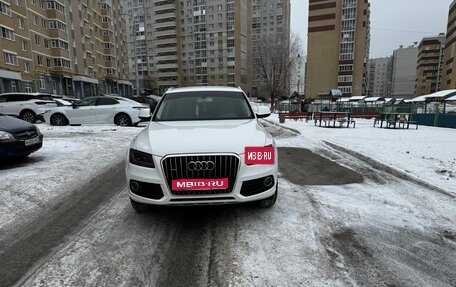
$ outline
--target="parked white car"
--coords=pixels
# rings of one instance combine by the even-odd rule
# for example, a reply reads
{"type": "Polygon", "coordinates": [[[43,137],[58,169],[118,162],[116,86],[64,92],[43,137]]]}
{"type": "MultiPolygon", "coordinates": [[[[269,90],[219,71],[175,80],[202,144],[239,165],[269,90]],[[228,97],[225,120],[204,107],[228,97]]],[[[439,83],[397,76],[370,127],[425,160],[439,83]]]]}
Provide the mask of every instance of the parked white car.
{"type": "Polygon", "coordinates": [[[47,123],[58,126],[84,124],[115,124],[121,126],[137,125],[142,120],[139,116],[141,110],[148,110],[142,113],[149,114],[149,108],[146,106],[132,100],[123,97],[101,96],[94,97],[88,97],[70,105],[61,106],[50,110],[44,114],[44,118],[47,123]]]}
{"type": "Polygon", "coordinates": [[[254,112],[245,94],[241,89],[232,87],[189,87],[172,89],[164,94],[154,113],[150,125],[137,135],[131,143],[126,162],[126,176],[129,187],[129,194],[133,208],[139,212],[146,210],[149,205],[173,205],[222,204],[258,201],[262,207],[271,207],[275,203],[277,196],[278,155],[274,139],[256,119],[270,116],[269,107],[258,107],[258,112],[254,112]]]}
{"type": "Polygon", "coordinates": [[[0,113],[20,118],[28,122],[34,123],[38,120],[43,120],[42,116],[46,111],[56,107],[56,103],[52,99],[51,94],[39,93],[34,93],[16,92],[14,93],[8,93],[0,94],[0,113]]]}

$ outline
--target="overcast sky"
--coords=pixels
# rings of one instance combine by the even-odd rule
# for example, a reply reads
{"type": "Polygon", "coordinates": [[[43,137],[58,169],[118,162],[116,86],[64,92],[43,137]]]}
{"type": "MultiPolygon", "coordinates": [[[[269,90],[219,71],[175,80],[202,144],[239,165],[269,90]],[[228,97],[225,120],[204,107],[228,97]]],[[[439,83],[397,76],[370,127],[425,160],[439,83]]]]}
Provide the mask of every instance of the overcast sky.
{"type": "MultiPolygon", "coordinates": [[[[420,41],[424,37],[431,36],[435,36],[442,32],[446,34],[446,27],[448,18],[449,6],[453,0],[370,0],[371,6],[371,41],[370,58],[386,57],[392,55],[393,51],[401,45],[408,46],[420,41]]],[[[292,32],[300,35],[305,49],[307,45],[307,29],[308,7],[308,0],[291,0],[291,22],[292,32]]]]}

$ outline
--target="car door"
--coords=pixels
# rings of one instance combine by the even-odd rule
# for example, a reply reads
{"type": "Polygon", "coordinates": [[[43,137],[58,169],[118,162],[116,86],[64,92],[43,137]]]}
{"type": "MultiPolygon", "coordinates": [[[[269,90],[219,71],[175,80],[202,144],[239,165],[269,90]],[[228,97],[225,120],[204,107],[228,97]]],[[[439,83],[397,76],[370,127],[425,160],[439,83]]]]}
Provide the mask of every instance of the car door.
{"type": "Polygon", "coordinates": [[[6,99],[7,101],[6,95],[0,95],[0,113],[7,114],[8,114],[7,107],[6,99]]]}
{"type": "Polygon", "coordinates": [[[28,95],[24,94],[5,94],[7,95],[2,95],[2,99],[0,101],[4,101],[0,104],[2,113],[14,116],[19,116],[21,111],[25,108],[26,108],[26,105],[27,101],[31,99],[32,97],[28,95]]]}
{"type": "Polygon", "coordinates": [[[119,102],[115,99],[107,97],[99,97],[97,101],[96,110],[96,119],[97,123],[101,123],[110,124],[114,123],[114,117],[119,106],[120,106],[119,102]]]}
{"type": "Polygon", "coordinates": [[[66,110],[69,121],[73,124],[96,123],[95,110],[97,97],[90,97],[92,98],[87,98],[73,104],[72,108],[68,108],[68,110],[66,110]]]}

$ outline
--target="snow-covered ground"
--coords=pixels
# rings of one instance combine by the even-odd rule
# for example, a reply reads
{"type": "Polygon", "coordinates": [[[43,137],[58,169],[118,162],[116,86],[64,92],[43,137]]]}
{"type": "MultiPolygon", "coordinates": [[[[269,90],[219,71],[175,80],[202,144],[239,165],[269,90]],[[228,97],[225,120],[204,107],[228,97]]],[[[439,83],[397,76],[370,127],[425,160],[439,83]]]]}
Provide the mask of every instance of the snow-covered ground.
{"type": "MultiPolygon", "coordinates": [[[[389,129],[373,127],[373,119],[356,119],[356,127],[344,128],[326,128],[315,126],[313,121],[287,120],[282,125],[301,132],[301,136],[288,139],[279,140],[278,144],[284,146],[290,146],[307,148],[314,150],[320,147],[324,141],[333,143],[376,160],[394,169],[405,172],[415,177],[456,195],[456,130],[454,129],[419,126],[417,130],[412,125],[410,129],[389,129]]],[[[266,119],[279,125],[278,114],[274,114],[266,119]]]]}
{"type": "MultiPolygon", "coordinates": [[[[283,178],[279,182],[280,196],[276,206],[268,211],[241,207],[198,211],[195,216],[194,210],[177,214],[166,209],[147,215],[136,215],[129,205],[126,188],[115,198],[106,203],[97,214],[88,220],[77,236],[68,240],[45,260],[35,266],[23,280],[24,286],[87,286],[106,285],[115,286],[154,285],[175,262],[168,263],[167,255],[177,247],[168,243],[180,238],[185,246],[188,233],[196,232],[195,241],[210,242],[213,246],[200,246],[199,264],[211,256],[215,256],[213,268],[220,281],[207,281],[235,286],[363,286],[382,285],[379,281],[399,286],[447,286],[454,273],[455,261],[450,257],[455,233],[456,208],[454,199],[379,171],[381,178],[375,178],[375,169],[372,177],[367,176],[364,182],[337,186],[299,186],[283,178]],[[432,265],[435,270],[422,269],[432,265]],[[361,258],[353,257],[362,254],[361,258]]],[[[0,169],[0,234],[16,228],[38,213],[46,212],[53,202],[105,171],[109,166],[124,161],[129,142],[141,129],[109,126],[54,127],[39,125],[45,137],[44,147],[22,163],[0,169]]],[[[420,126],[418,130],[413,129],[403,130],[372,128],[373,120],[356,120],[356,128],[318,128],[311,122],[288,120],[281,125],[276,114],[266,119],[275,124],[299,131],[297,137],[282,137],[275,140],[280,147],[303,147],[317,152],[330,149],[324,142],[330,142],[354,151],[451,193],[455,193],[456,175],[455,130],[420,126]]],[[[338,162],[362,171],[366,164],[342,155],[338,162]]]]}
{"type": "Polygon", "coordinates": [[[87,183],[115,163],[125,160],[127,148],[131,140],[143,128],[137,127],[120,127],[108,125],[104,126],[98,125],[55,127],[44,124],[37,124],[44,136],[44,142],[42,148],[28,157],[25,161],[0,167],[0,231],[11,228],[17,229],[36,215],[49,209],[54,201],[66,196],[80,186],[87,183]]]}
{"type": "MultiPolygon", "coordinates": [[[[121,128],[114,126],[103,126],[95,125],[72,127],[53,127],[46,125],[39,125],[44,137],[44,147],[31,155],[28,160],[20,164],[0,168],[0,231],[7,225],[20,225],[21,221],[31,217],[34,213],[45,211],[49,203],[101,173],[110,165],[124,160],[128,145],[132,138],[143,128],[121,128]]],[[[393,168],[406,172],[412,176],[423,180],[448,192],[456,194],[456,130],[423,126],[417,129],[380,129],[372,126],[373,120],[356,119],[356,128],[324,128],[316,126],[311,122],[288,120],[282,125],[300,132],[300,136],[276,140],[279,146],[301,147],[316,150],[322,146],[324,141],[331,142],[357,152],[381,162],[393,168]]],[[[267,120],[279,124],[278,115],[273,113],[267,120]]]]}

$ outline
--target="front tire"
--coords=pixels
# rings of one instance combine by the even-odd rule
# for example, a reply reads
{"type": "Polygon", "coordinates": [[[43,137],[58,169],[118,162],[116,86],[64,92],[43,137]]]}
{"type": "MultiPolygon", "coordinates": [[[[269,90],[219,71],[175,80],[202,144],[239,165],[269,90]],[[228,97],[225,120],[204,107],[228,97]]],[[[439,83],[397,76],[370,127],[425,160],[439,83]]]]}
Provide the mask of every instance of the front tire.
{"type": "Polygon", "coordinates": [[[36,115],[33,111],[29,110],[25,110],[21,112],[19,118],[30,123],[35,123],[36,121],[36,115]]]}
{"type": "Polygon", "coordinates": [[[131,119],[127,114],[121,113],[122,114],[117,114],[114,119],[114,123],[119,126],[130,126],[132,123],[131,119]]]}
{"type": "Polygon", "coordinates": [[[50,124],[54,126],[63,126],[68,125],[68,119],[62,114],[55,114],[51,116],[50,120],[50,124]]]}
{"type": "Polygon", "coordinates": [[[270,197],[263,199],[259,201],[258,200],[258,205],[263,208],[271,208],[275,204],[277,200],[278,191],[278,187],[277,185],[275,193],[270,197]]]}
{"type": "Polygon", "coordinates": [[[149,205],[138,202],[135,201],[130,198],[130,201],[132,206],[136,213],[143,213],[149,210],[149,205]]]}

